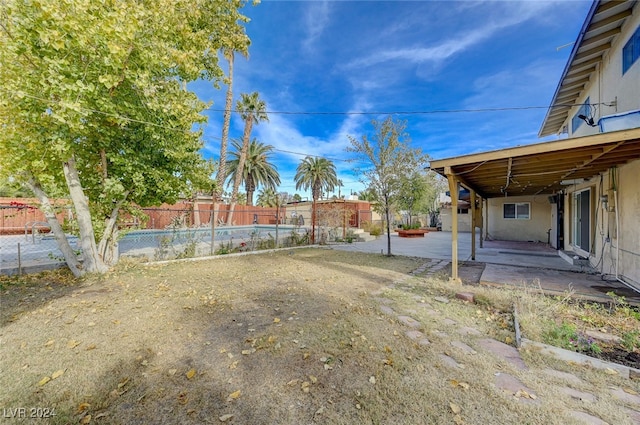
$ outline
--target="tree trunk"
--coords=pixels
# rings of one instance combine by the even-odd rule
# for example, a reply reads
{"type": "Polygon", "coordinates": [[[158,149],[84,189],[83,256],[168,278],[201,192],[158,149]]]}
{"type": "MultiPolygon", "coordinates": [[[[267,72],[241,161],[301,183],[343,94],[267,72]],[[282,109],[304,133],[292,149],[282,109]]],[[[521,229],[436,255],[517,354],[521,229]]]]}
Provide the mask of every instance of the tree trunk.
{"type": "Polygon", "coordinates": [[[391,242],[390,221],[390,209],[387,204],[385,208],[386,225],[387,233],[387,256],[391,256],[391,242]]]}
{"type": "Polygon", "coordinates": [[[109,218],[107,219],[103,235],[98,245],[98,252],[99,256],[106,265],[111,266],[115,265],[119,259],[119,253],[117,237],[119,232],[116,225],[119,212],[129,193],[129,191],[125,191],[124,198],[117,202],[116,206],[113,208],[109,218]]]}
{"type": "Polygon", "coordinates": [[[231,198],[231,203],[227,223],[229,225],[233,225],[232,219],[237,200],[238,191],[241,184],[249,145],[249,141],[253,122],[253,116],[249,116],[246,121],[243,136],[243,143],[240,154],[232,193],[231,198]]]}
{"type": "Polygon", "coordinates": [[[219,165],[217,179],[218,187],[222,190],[226,176],[226,159],[231,112],[232,108],[233,96],[232,90],[233,86],[233,77],[234,55],[233,51],[225,51],[224,55],[229,64],[229,79],[225,102],[225,108],[223,116],[223,123],[219,165]]]}
{"type": "Polygon", "coordinates": [[[311,244],[315,244],[315,229],[317,216],[316,207],[317,209],[316,203],[316,199],[314,196],[312,204],[312,221],[311,226],[312,224],[311,239],[311,244]]]}
{"type": "Polygon", "coordinates": [[[247,194],[247,205],[249,206],[253,206],[253,197],[255,190],[255,182],[254,184],[252,175],[248,175],[245,187],[247,194]]]}
{"type": "Polygon", "coordinates": [[[108,269],[107,265],[103,262],[96,245],[94,232],[88,203],[80,182],[78,173],[75,164],[75,160],[73,157],[63,164],[63,169],[69,192],[72,201],[75,209],[79,227],[80,237],[79,241],[84,263],[84,270],[88,272],[105,273],[108,269]]]}
{"type": "Polygon", "coordinates": [[[72,248],[58,220],[53,207],[50,202],[48,197],[39,184],[32,178],[26,183],[40,202],[40,207],[55,237],[58,247],[62,253],[67,265],[75,277],[79,277],[83,275],[82,265],[79,260],[76,254],[72,248]]]}

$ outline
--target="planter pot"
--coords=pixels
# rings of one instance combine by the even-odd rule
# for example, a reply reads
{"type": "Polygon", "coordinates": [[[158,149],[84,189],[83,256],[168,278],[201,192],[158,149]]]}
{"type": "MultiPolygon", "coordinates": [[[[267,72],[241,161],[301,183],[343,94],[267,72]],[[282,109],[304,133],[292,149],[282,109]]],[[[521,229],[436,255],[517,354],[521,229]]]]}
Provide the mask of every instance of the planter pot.
{"type": "Polygon", "coordinates": [[[429,231],[425,229],[412,229],[406,230],[398,229],[397,232],[400,238],[401,237],[409,238],[416,237],[424,237],[425,234],[429,231]]]}

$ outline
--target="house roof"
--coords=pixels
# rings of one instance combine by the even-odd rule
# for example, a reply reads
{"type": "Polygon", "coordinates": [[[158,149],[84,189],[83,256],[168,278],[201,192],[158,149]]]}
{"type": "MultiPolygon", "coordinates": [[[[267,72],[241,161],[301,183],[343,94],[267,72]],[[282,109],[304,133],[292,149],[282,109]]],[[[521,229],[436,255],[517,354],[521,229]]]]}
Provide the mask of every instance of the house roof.
{"type": "Polygon", "coordinates": [[[574,106],[589,82],[594,76],[597,66],[601,62],[603,57],[609,50],[627,18],[632,15],[634,6],[637,4],[637,0],[628,0],[624,1],[616,0],[595,0],[588,14],[572,50],[571,54],[562,74],[539,133],[539,137],[561,133],[561,127],[568,117],[570,110],[574,106]]]}
{"type": "Polygon", "coordinates": [[[583,179],[587,180],[613,167],[622,165],[633,160],[640,158],[640,128],[632,129],[541,143],[432,161],[430,163],[430,168],[442,175],[453,174],[463,186],[473,190],[484,198],[526,195],[553,194],[566,187],[561,182],[566,180],[583,179]]]}

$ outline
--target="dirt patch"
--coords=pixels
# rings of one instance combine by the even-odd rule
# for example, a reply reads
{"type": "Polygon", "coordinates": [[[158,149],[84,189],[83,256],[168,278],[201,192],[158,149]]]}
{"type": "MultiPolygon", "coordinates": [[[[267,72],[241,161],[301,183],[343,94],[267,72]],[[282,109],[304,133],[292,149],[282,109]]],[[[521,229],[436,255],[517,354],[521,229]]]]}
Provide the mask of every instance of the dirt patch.
{"type": "MultiPolygon", "coordinates": [[[[2,365],[0,403],[4,409],[35,408],[56,410],[47,423],[158,424],[240,423],[245,424],[327,424],[576,423],[563,411],[582,408],[580,402],[560,395],[553,382],[537,373],[551,366],[577,374],[584,382],[584,389],[604,394],[613,386],[640,390],[635,383],[585,368],[576,368],[523,352],[529,370],[517,370],[481,348],[472,332],[460,333],[459,329],[476,330],[484,337],[507,341],[513,334],[511,319],[498,305],[511,306],[515,291],[468,286],[492,302],[474,306],[452,297],[460,287],[443,280],[410,275],[429,260],[308,248],[274,253],[219,258],[214,260],[146,266],[124,264],[105,277],[62,283],[56,288],[46,279],[2,284],[3,321],[0,327],[2,365]],[[540,405],[524,405],[518,398],[495,391],[495,373],[507,371],[538,394],[540,405]],[[408,330],[422,332],[429,344],[407,337],[408,330]],[[397,318],[403,313],[418,323],[410,328],[397,318]],[[460,350],[454,340],[476,349],[473,355],[460,350]],[[461,368],[442,361],[452,358],[461,368]],[[450,299],[449,304],[437,301],[442,297],[450,299]],[[40,296],[24,298],[32,292],[40,296]]],[[[610,423],[631,423],[611,398],[602,397],[588,409],[610,423]]],[[[8,423],[31,423],[29,418],[12,417],[8,423]]],[[[468,280],[479,274],[477,267],[470,268],[468,280]]]]}

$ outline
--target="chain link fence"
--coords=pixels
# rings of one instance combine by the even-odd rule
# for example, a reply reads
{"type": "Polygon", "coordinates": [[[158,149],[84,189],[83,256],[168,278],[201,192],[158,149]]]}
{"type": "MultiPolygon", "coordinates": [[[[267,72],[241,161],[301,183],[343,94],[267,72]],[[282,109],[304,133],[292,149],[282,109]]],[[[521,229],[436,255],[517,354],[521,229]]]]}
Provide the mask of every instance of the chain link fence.
{"type": "MultiPolygon", "coordinates": [[[[119,256],[138,258],[147,261],[157,261],[269,249],[307,245],[313,243],[325,244],[357,241],[356,228],[371,225],[371,211],[360,210],[346,203],[318,204],[316,210],[316,228],[312,229],[311,205],[294,205],[277,209],[237,205],[232,214],[229,209],[229,205],[219,204],[213,214],[211,206],[204,203],[183,203],[165,207],[140,209],[136,214],[121,216],[118,244],[119,256]]],[[[18,201],[0,205],[0,273],[9,274],[46,269],[64,262],[56,241],[40,209],[18,201]]],[[[67,237],[73,249],[80,254],[72,208],[59,206],[58,218],[67,232],[67,237]]]]}

